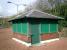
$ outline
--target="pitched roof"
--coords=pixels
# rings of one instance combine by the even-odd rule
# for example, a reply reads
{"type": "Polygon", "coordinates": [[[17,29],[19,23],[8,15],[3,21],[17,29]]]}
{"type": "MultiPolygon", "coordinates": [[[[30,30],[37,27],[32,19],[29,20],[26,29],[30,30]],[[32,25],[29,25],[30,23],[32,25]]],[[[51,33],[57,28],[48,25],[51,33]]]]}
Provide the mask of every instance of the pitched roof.
{"type": "Polygon", "coordinates": [[[32,10],[30,11],[25,13],[17,16],[16,18],[10,20],[13,20],[26,17],[27,18],[43,18],[56,19],[64,19],[64,18],[53,15],[47,13],[37,10],[32,10]]]}

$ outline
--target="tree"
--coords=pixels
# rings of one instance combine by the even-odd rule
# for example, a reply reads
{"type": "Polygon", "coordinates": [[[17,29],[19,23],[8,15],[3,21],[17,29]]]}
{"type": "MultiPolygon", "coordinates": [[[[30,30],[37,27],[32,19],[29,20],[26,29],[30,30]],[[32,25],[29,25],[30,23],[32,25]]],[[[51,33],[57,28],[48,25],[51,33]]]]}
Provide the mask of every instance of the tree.
{"type": "Polygon", "coordinates": [[[67,4],[65,3],[61,4],[59,5],[61,6],[57,5],[54,9],[55,10],[56,8],[56,13],[53,13],[56,15],[64,17],[64,18],[67,17],[67,4]]]}
{"type": "Polygon", "coordinates": [[[7,28],[5,27],[10,27],[11,24],[8,22],[8,18],[0,18],[0,27],[7,28]]]}
{"type": "Polygon", "coordinates": [[[59,16],[64,18],[63,22],[62,20],[62,25],[67,27],[67,3],[63,3],[59,5],[55,5],[57,6],[52,9],[55,10],[56,8],[56,12],[54,12],[54,15],[59,16]]]}
{"type": "Polygon", "coordinates": [[[48,1],[52,8],[53,8],[55,0],[48,0],[48,1]]]}
{"type": "Polygon", "coordinates": [[[50,7],[49,9],[48,2],[47,0],[37,0],[36,6],[37,4],[36,9],[42,10],[41,11],[49,13],[50,7]]]}
{"type": "Polygon", "coordinates": [[[49,3],[52,8],[52,15],[54,12],[55,14],[57,10],[53,8],[58,8],[56,6],[59,5],[58,7],[59,8],[61,3],[63,3],[63,0],[48,0],[49,3]]]}

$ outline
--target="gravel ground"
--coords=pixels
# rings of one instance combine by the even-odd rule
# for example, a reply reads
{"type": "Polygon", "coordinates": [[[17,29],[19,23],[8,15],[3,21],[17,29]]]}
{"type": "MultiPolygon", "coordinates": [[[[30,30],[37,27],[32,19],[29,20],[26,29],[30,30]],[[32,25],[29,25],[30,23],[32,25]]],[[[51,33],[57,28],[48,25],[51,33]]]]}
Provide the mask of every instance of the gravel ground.
{"type": "Polygon", "coordinates": [[[26,47],[26,46],[19,43],[11,39],[13,36],[13,34],[10,28],[5,28],[7,29],[0,29],[0,50],[67,50],[67,38],[63,38],[58,41],[52,42],[47,44],[41,45],[43,46],[38,46],[26,47]]]}

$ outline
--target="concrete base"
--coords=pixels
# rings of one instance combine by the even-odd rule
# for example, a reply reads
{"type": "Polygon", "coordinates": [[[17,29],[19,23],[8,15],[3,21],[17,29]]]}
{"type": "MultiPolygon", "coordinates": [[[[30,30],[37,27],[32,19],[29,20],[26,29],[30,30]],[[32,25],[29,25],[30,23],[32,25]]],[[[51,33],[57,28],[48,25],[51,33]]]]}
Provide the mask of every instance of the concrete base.
{"type": "Polygon", "coordinates": [[[54,42],[55,41],[59,40],[59,38],[54,38],[56,39],[53,39],[42,41],[39,43],[42,45],[46,43],[54,42]]]}
{"type": "MultiPolygon", "coordinates": [[[[53,39],[43,41],[39,41],[41,42],[37,44],[34,44],[34,46],[40,46],[44,44],[49,43],[60,39],[58,38],[53,39]]],[[[32,46],[31,43],[28,43],[20,40],[16,38],[12,38],[12,40],[16,40],[15,41],[25,45],[28,47],[32,46]]]]}
{"type": "Polygon", "coordinates": [[[31,47],[31,43],[28,43],[23,41],[16,38],[12,38],[12,40],[14,40],[19,43],[23,44],[29,47],[30,45],[31,47]]]}

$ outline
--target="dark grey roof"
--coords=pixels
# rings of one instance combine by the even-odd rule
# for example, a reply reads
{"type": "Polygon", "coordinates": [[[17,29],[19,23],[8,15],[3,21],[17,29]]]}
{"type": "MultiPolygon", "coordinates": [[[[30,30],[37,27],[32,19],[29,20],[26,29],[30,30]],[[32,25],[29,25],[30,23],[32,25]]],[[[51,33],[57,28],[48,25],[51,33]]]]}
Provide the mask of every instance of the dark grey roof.
{"type": "Polygon", "coordinates": [[[64,19],[64,18],[53,15],[47,13],[37,10],[32,10],[28,12],[27,12],[22,15],[19,15],[15,18],[11,20],[22,18],[26,17],[29,18],[44,18],[57,19],[64,19]]]}

